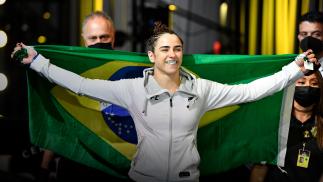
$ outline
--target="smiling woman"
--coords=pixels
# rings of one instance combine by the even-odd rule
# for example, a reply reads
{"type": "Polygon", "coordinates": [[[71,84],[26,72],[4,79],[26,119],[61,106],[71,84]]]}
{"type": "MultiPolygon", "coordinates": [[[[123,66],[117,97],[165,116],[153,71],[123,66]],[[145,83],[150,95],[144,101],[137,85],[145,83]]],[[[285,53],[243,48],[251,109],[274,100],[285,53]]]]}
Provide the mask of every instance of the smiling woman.
{"type": "Polygon", "coordinates": [[[129,173],[130,178],[136,181],[199,181],[200,173],[199,169],[200,157],[197,147],[197,132],[199,123],[203,115],[208,111],[237,104],[254,101],[276,93],[284,88],[294,80],[302,76],[305,71],[303,58],[307,57],[310,62],[317,64],[317,60],[308,51],[299,56],[280,71],[270,76],[258,79],[247,84],[227,85],[196,77],[181,66],[183,57],[183,41],[177,34],[164,25],[156,22],[153,34],[147,42],[147,52],[149,59],[154,65],[143,70],[143,77],[138,78],[115,80],[117,81],[86,78],[56,66],[32,48],[18,43],[13,52],[13,54],[25,47],[28,51],[28,57],[23,59],[22,64],[30,64],[30,68],[45,77],[50,81],[79,95],[86,96],[101,101],[112,103],[127,109],[133,120],[138,140],[136,145],[137,151],[132,160],[129,173]]]}
{"type": "Polygon", "coordinates": [[[155,36],[153,36],[151,40],[147,42],[153,44],[153,46],[147,44],[148,50],[148,56],[151,62],[154,63],[154,78],[158,83],[162,87],[168,90],[172,93],[176,91],[180,84],[180,68],[182,63],[183,55],[183,43],[179,36],[173,32],[169,30],[166,26],[159,23],[157,23],[154,32],[155,36]],[[153,38],[158,36],[158,39],[153,38]]]}

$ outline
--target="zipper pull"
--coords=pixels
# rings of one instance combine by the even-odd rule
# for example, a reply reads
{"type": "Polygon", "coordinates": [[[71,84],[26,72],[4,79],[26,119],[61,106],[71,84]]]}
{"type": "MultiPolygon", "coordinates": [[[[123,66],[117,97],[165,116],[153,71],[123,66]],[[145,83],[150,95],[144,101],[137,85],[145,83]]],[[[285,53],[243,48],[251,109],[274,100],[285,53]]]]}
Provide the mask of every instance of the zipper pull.
{"type": "Polygon", "coordinates": [[[173,106],[172,99],[171,97],[170,99],[170,107],[172,107],[173,106]]]}

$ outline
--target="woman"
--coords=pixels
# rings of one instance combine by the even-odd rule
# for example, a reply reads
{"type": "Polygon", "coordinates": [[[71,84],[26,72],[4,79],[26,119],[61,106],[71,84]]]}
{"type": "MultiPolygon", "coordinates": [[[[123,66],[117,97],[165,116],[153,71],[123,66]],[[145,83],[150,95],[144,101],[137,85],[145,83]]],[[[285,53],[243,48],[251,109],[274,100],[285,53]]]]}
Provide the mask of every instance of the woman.
{"type": "Polygon", "coordinates": [[[257,100],[281,90],[301,76],[306,72],[303,59],[306,55],[310,62],[318,64],[316,58],[308,51],[274,75],[254,81],[248,84],[234,85],[226,85],[202,79],[196,78],[191,74],[181,67],[183,55],[183,41],[177,34],[164,25],[156,23],[153,34],[147,42],[148,56],[154,67],[144,70],[144,78],[126,79],[117,81],[97,80],[90,80],[50,64],[49,60],[40,55],[33,49],[22,44],[17,44],[13,54],[22,48],[28,48],[28,57],[23,59],[22,64],[30,64],[30,68],[38,72],[53,82],[79,94],[116,104],[127,109],[134,120],[138,137],[137,152],[132,162],[129,174],[132,179],[136,181],[199,181],[198,167],[200,160],[196,145],[196,137],[199,121],[205,112],[217,108],[257,100]]]}
{"type": "Polygon", "coordinates": [[[270,182],[278,182],[282,181],[291,182],[318,182],[323,173],[323,97],[323,82],[322,77],[319,71],[312,72],[297,80],[295,84],[295,89],[293,106],[288,134],[287,148],[284,167],[270,166],[266,180],[270,182]]]}

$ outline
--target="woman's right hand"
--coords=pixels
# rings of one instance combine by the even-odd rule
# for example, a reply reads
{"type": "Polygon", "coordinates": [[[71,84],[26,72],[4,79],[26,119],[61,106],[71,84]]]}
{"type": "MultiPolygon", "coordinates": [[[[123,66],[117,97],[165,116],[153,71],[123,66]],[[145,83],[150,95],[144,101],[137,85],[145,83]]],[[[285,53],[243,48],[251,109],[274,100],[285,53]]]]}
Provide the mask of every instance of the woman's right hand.
{"type": "Polygon", "coordinates": [[[33,47],[24,45],[23,43],[17,43],[11,55],[11,58],[13,58],[15,53],[23,48],[25,48],[27,51],[28,56],[26,56],[26,57],[22,59],[21,63],[24,64],[30,64],[33,60],[33,59],[37,54],[36,50],[33,47]]]}

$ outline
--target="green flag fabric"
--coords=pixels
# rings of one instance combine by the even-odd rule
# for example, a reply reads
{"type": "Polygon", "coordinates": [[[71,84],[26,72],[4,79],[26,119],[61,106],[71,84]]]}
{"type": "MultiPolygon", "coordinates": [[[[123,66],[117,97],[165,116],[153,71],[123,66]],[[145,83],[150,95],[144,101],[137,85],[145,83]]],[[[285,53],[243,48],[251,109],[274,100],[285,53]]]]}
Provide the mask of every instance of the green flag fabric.
{"type": "MultiPolygon", "coordinates": [[[[32,70],[28,70],[28,90],[30,130],[32,143],[41,147],[49,149],[63,156],[103,171],[111,175],[121,177],[126,177],[132,158],[136,151],[136,133],[133,122],[126,110],[117,106],[108,103],[104,103],[82,96],[77,95],[49,82],[32,70]]],[[[197,143],[201,158],[200,169],[202,175],[210,175],[236,167],[243,164],[262,161],[275,161],[278,153],[278,131],[284,93],[282,91],[256,102],[241,104],[210,111],[200,120],[197,143]]],[[[36,50],[56,65],[86,77],[111,80],[126,78],[142,77],[142,69],[152,66],[146,54],[129,52],[66,46],[35,46],[36,50]]],[[[219,55],[193,54],[184,56],[182,66],[199,77],[223,83],[231,84],[246,83],[258,78],[270,75],[280,70],[282,66],[292,61],[296,55],[259,55],[255,56],[243,55],[219,55]]]]}

